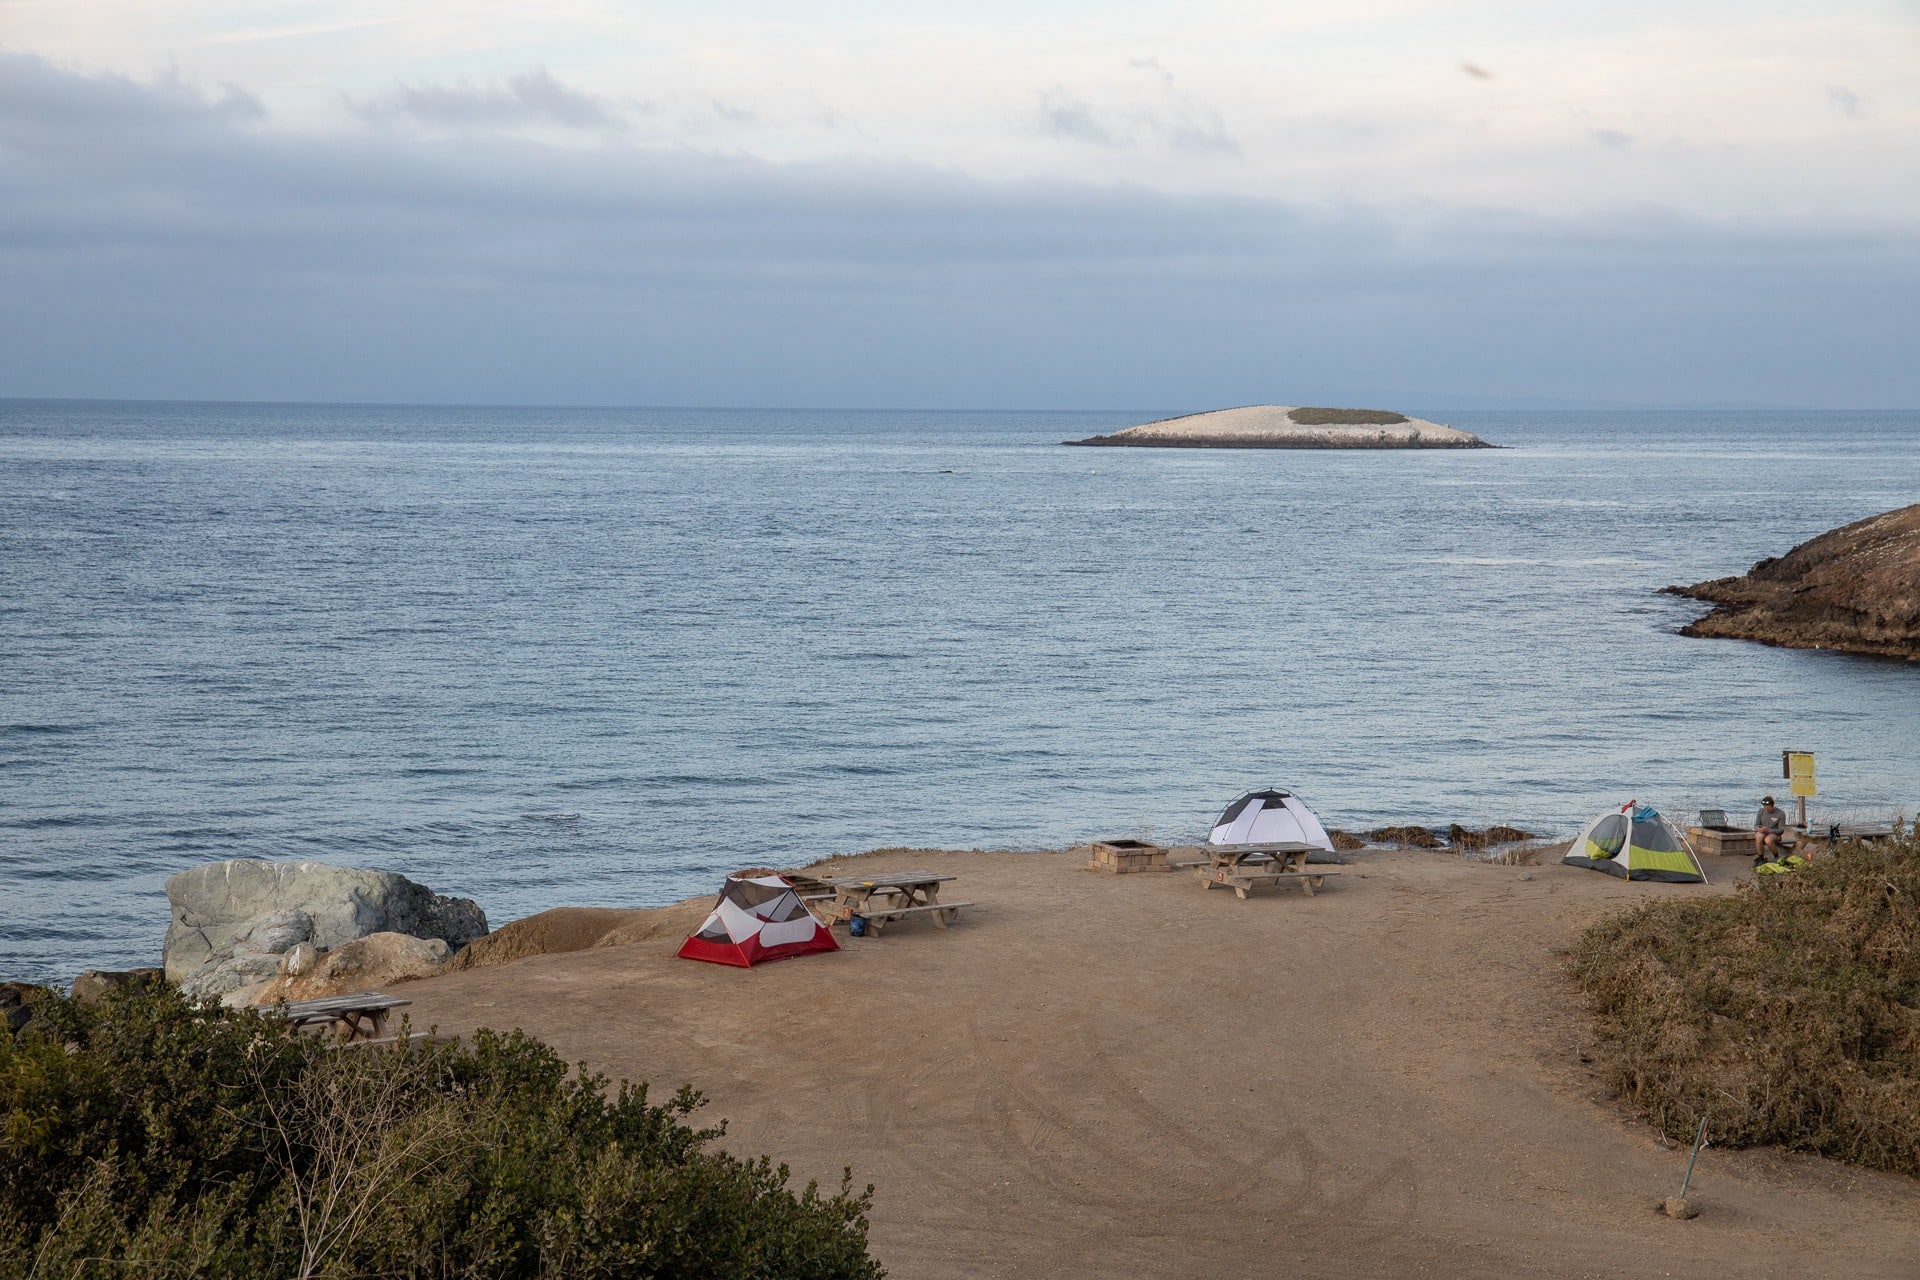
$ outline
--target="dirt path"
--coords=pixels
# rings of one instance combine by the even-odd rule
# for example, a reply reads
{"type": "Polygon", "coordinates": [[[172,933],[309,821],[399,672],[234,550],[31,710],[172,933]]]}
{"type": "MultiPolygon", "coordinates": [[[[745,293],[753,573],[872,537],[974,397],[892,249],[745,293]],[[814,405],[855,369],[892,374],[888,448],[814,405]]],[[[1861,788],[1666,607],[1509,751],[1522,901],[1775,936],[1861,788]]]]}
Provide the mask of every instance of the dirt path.
{"type": "Polygon", "coordinates": [[[742,971],[673,958],[705,903],[649,913],[655,935],[625,946],[529,959],[406,985],[416,1028],[524,1027],[594,1069],[670,1088],[691,1080],[730,1123],[729,1146],[789,1163],[797,1176],[836,1184],[843,1164],[877,1185],[873,1249],[896,1277],[1051,1276],[1920,1276],[1920,1183],[1807,1158],[1707,1150],[1694,1179],[1700,1219],[1668,1221],[1650,1206],[1676,1189],[1686,1160],[1604,1098],[1581,1057],[1586,1025],[1558,954],[1588,921],[1624,902],[1717,887],[1628,885],[1587,870],[1483,866],[1432,853],[1365,853],[1321,895],[1204,893],[1189,874],[1104,876],[1082,871],[1076,854],[945,853],[838,860],[827,873],[882,866],[956,873],[953,896],[980,904],[950,932],[918,920],[828,954],[742,971]]]}

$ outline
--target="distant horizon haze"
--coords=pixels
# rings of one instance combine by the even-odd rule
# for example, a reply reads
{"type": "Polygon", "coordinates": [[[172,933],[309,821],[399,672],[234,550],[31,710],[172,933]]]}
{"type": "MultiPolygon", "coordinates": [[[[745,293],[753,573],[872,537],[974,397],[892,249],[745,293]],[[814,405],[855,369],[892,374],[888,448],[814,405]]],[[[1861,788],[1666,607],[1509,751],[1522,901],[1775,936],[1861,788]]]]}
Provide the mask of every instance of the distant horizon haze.
{"type": "MultiPolygon", "coordinates": [[[[1287,404],[1284,398],[1185,407],[1137,407],[1122,405],[1013,404],[1009,405],[813,404],[789,403],[679,404],[483,401],[236,399],[213,396],[145,397],[0,395],[0,404],[29,405],[209,406],[294,408],[484,410],[691,413],[769,412],[882,414],[972,413],[998,415],[1140,415],[1144,422],[1254,404],[1287,404]]],[[[1506,399],[1498,397],[1377,397],[1297,398],[1299,405],[1384,410],[1432,420],[1434,414],[1461,413],[1525,414],[1576,411],[1634,413],[1779,413],[1910,414],[1917,410],[1909,404],[1846,406],[1742,402],[1657,403],[1597,400],[1506,399]]]]}

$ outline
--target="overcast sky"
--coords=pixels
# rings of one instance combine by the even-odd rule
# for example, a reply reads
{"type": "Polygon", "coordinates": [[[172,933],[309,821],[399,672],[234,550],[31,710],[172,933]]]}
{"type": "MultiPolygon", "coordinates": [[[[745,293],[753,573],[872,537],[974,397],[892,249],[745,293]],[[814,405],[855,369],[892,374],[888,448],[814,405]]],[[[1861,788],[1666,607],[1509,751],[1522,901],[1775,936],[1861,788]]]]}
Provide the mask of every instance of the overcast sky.
{"type": "Polygon", "coordinates": [[[1196,408],[1260,400],[1386,404],[1740,403],[1867,407],[1920,405],[1920,3],[1484,3],[1429,0],[952,3],[719,3],[0,0],[0,395],[645,404],[1196,408]]]}

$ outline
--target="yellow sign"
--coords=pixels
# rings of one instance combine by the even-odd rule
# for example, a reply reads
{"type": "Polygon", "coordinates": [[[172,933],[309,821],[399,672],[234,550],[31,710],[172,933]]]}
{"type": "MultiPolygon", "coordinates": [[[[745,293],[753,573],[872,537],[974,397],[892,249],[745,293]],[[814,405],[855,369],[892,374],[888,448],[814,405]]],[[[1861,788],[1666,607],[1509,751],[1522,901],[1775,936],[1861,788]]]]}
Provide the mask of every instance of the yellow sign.
{"type": "Polygon", "coordinates": [[[1796,797],[1808,797],[1816,795],[1815,758],[1813,752],[1784,752],[1785,773],[1790,781],[1790,794],[1796,797]]]}

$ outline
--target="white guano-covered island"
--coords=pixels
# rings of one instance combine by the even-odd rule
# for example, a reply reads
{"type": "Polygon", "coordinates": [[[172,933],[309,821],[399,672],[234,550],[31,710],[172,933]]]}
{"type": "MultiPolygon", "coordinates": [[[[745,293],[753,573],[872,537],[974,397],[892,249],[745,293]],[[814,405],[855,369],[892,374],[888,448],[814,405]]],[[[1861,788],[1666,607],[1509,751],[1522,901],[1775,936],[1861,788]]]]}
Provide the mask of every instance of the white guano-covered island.
{"type": "Polygon", "coordinates": [[[1448,426],[1391,411],[1258,405],[1199,413],[1147,423],[1111,434],[1064,442],[1071,445],[1131,447],[1371,449],[1460,448],[1496,448],[1478,436],[1448,426]]]}

